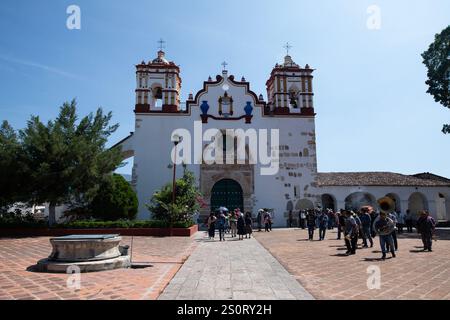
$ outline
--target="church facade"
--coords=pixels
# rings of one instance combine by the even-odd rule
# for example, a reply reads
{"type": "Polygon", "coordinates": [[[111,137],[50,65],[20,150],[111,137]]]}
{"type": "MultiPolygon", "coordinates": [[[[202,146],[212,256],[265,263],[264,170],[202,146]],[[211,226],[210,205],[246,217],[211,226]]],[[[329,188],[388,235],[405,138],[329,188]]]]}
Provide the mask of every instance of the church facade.
{"type": "Polygon", "coordinates": [[[267,98],[252,91],[248,81],[229,75],[225,64],[221,75],[205,80],[202,87],[195,95],[191,94],[183,106],[180,99],[182,81],[179,67],[166,59],[164,51],[160,50],[155,59],[136,65],[135,118],[135,131],[117,144],[121,146],[125,158],[135,157],[131,182],[137,193],[139,201],[139,219],[148,219],[151,215],[146,206],[149,202],[153,193],[172,180],[174,156],[178,164],[177,177],[181,177],[183,169],[181,165],[194,173],[206,205],[200,215],[207,215],[209,211],[221,206],[255,213],[260,208],[273,209],[274,226],[285,227],[289,210],[295,214],[302,209],[318,207],[337,209],[367,204],[376,205],[376,199],[389,194],[395,200],[399,210],[414,209],[429,209],[434,216],[446,221],[450,216],[450,180],[432,175],[408,176],[391,173],[317,173],[315,114],[313,83],[313,70],[308,65],[300,66],[287,54],[283,62],[274,66],[266,83],[267,98]],[[173,142],[179,135],[182,139],[176,147],[173,142]]]}

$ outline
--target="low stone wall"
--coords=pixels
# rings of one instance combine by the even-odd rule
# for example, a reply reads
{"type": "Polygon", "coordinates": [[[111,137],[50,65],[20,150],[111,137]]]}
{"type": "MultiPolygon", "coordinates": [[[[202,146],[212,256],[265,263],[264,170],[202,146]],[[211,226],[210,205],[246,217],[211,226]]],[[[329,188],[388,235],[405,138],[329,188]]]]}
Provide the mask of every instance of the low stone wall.
{"type": "Polygon", "coordinates": [[[48,236],[53,237],[77,234],[118,234],[122,236],[146,236],[165,237],[169,236],[184,237],[190,237],[198,231],[198,225],[195,225],[189,228],[171,228],[173,229],[165,228],[110,228],[88,229],[71,229],[49,228],[8,228],[0,229],[0,237],[19,237],[42,236],[48,236]]]}

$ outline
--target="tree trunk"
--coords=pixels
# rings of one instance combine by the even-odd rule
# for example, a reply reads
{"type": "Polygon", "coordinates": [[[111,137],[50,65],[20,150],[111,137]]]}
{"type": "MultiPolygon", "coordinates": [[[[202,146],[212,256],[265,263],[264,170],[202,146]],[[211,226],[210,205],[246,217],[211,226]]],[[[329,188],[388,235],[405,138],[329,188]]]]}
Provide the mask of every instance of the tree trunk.
{"type": "Polygon", "coordinates": [[[49,214],[48,218],[49,226],[52,227],[56,222],[56,211],[55,213],[56,206],[55,204],[51,202],[49,205],[49,214]]]}

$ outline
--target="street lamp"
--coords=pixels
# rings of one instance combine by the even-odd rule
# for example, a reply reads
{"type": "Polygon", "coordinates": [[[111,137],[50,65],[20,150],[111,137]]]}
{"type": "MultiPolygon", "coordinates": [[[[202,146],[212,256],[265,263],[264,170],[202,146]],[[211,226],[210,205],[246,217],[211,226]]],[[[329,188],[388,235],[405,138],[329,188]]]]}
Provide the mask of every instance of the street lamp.
{"type": "Polygon", "coordinates": [[[173,175],[173,183],[172,188],[173,186],[172,195],[172,203],[173,207],[175,205],[176,189],[176,162],[177,150],[177,146],[181,140],[181,138],[179,135],[175,134],[172,138],[172,142],[173,142],[175,146],[174,153],[173,175]]]}

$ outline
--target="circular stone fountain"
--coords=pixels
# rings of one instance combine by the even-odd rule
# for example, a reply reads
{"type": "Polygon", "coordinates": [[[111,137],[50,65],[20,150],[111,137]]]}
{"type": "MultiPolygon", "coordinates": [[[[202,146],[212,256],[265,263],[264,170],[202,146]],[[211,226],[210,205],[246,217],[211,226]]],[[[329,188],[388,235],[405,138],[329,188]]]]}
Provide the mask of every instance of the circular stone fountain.
{"type": "Polygon", "coordinates": [[[38,271],[45,272],[65,273],[69,270],[75,270],[77,266],[80,272],[91,272],[115,269],[120,268],[127,268],[131,266],[130,258],[128,254],[128,246],[123,247],[119,245],[122,238],[116,234],[110,235],[73,235],[61,237],[51,238],[52,252],[47,259],[40,260],[37,264],[38,271]]]}

